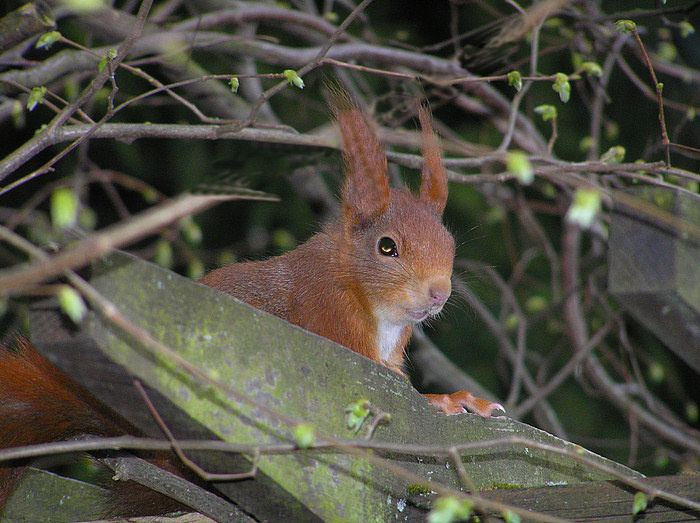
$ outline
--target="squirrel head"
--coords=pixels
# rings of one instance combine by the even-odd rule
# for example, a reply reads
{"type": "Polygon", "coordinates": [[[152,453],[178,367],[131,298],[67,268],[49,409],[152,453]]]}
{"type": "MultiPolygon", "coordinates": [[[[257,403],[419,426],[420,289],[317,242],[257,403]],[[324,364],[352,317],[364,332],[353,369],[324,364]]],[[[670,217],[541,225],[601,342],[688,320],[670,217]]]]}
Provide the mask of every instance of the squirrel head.
{"type": "Polygon", "coordinates": [[[420,322],[440,312],[451,292],[451,278],[455,249],[454,239],[441,222],[448,192],[446,173],[442,164],[438,140],[433,129],[429,111],[424,107],[419,108],[423,140],[422,153],[424,161],[420,191],[416,195],[405,189],[390,189],[386,155],[381,143],[362,113],[345,95],[340,102],[334,99],[333,109],[343,137],[346,173],[342,191],[342,216],[340,222],[343,228],[349,277],[354,278],[358,293],[364,297],[379,322],[394,327],[403,327],[420,322]]]}

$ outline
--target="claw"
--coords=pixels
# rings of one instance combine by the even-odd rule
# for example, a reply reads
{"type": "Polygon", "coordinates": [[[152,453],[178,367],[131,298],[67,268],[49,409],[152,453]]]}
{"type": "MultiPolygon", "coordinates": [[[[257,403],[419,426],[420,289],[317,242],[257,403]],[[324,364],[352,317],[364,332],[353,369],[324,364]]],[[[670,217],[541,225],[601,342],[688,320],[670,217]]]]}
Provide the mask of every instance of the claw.
{"type": "Polygon", "coordinates": [[[435,406],[439,410],[443,412],[447,415],[452,415],[467,412],[465,408],[458,403],[451,399],[449,395],[445,394],[424,394],[424,396],[428,398],[431,404],[435,406]]]}
{"type": "Polygon", "coordinates": [[[434,406],[447,415],[452,415],[466,412],[467,410],[484,418],[490,418],[494,411],[500,411],[505,414],[505,409],[501,404],[492,402],[475,396],[469,392],[465,391],[459,391],[452,394],[424,394],[434,406]]]}

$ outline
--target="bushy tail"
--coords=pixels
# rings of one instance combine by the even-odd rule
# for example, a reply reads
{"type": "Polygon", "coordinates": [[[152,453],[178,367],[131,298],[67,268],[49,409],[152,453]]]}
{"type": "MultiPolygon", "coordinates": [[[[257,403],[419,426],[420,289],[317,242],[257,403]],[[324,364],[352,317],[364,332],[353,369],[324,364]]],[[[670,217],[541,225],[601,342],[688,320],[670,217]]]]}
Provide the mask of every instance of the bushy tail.
{"type": "MultiPolygon", "coordinates": [[[[54,366],[45,358],[25,339],[21,338],[17,342],[15,350],[0,347],[0,448],[5,448],[53,442],[84,435],[112,437],[126,434],[139,435],[138,431],[127,421],[103,405],[85,389],[54,366]]],[[[119,482],[109,512],[124,515],[138,514],[142,515],[159,514],[183,508],[172,500],[132,482],[119,482]]],[[[0,462],[0,509],[4,504],[24,472],[27,463],[0,462]]],[[[168,466],[169,457],[157,456],[158,465],[173,471],[178,469],[178,465],[168,466]]]]}

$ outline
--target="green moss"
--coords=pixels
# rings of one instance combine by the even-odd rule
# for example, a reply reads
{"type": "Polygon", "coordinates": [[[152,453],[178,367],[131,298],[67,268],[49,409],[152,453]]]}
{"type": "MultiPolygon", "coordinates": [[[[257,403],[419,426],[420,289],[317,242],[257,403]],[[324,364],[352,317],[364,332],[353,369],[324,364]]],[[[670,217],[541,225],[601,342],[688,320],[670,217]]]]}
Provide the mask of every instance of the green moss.
{"type": "Polygon", "coordinates": [[[419,484],[412,484],[407,487],[407,493],[411,496],[416,495],[420,495],[425,496],[435,493],[431,489],[419,484]]]}
{"type": "Polygon", "coordinates": [[[519,489],[527,487],[521,484],[514,484],[498,482],[499,483],[494,483],[487,487],[481,490],[492,490],[513,489],[519,489]]]}

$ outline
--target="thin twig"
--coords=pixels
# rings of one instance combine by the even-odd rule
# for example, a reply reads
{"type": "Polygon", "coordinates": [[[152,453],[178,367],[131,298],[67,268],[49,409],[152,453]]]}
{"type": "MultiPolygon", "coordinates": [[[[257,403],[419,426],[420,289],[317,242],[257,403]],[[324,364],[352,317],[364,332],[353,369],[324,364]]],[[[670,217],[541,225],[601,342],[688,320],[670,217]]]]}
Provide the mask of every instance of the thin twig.
{"type": "Polygon", "coordinates": [[[254,478],[257,473],[260,455],[260,451],[258,447],[254,447],[251,457],[251,466],[250,470],[239,473],[213,473],[206,471],[196,463],[187,457],[183,450],[171,431],[158,412],[139,380],[134,380],[134,386],[144,402],[151,415],[170,443],[173,451],[186,467],[192,470],[201,478],[206,481],[236,481],[250,478],[254,478]]]}
{"type": "Polygon", "coordinates": [[[645,62],[649,70],[654,86],[656,92],[659,109],[658,119],[660,123],[662,143],[665,148],[665,159],[667,167],[671,165],[669,141],[664,112],[664,104],[662,92],[663,85],[658,82],[655,72],[640,36],[636,28],[633,28],[632,32],[642,54],[645,62]]]}
{"type": "MultiPolygon", "coordinates": [[[[117,248],[144,237],[161,228],[185,216],[205,209],[219,202],[242,198],[234,196],[210,196],[186,194],[180,197],[156,206],[133,217],[125,222],[106,228],[100,232],[92,234],[85,239],[73,244],[54,256],[22,264],[0,272],[0,296],[20,292],[29,286],[52,279],[70,269],[79,268],[117,248]]],[[[9,230],[0,226],[0,237],[7,239],[9,230]]]]}
{"type": "MultiPolygon", "coordinates": [[[[320,65],[328,52],[348,27],[357,17],[373,0],[364,0],[358,4],[340,25],[334,33],[320,49],[314,59],[302,67],[297,72],[298,76],[303,78],[303,76],[320,65]]],[[[261,106],[265,103],[273,96],[288,86],[287,82],[283,81],[263,93],[256,101],[253,105],[247,118],[240,122],[224,126],[218,130],[218,134],[221,135],[233,132],[235,133],[251,124],[254,120],[261,106]]]]}
{"type": "MultiPolygon", "coordinates": [[[[533,80],[528,80],[523,83],[521,90],[517,92],[512,101],[509,114],[507,131],[504,135],[500,145],[498,146],[497,151],[503,151],[507,150],[511,142],[518,116],[520,103],[529,89],[533,80]]],[[[544,19],[536,24],[533,30],[530,58],[530,76],[535,77],[537,73],[539,42],[539,36],[541,27],[544,19]]]]}
{"type": "MultiPolygon", "coordinates": [[[[96,93],[112,76],[112,68],[105,67],[81,93],[76,99],[68,105],[39,133],[1,161],[0,162],[0,182],[13,172],[29,158],[34,156],[49,145],[51,135],[68,121],[70,117],[96,93]]],[[[110,62],[112,67],[118,66],[126,57],[127,53],[141,33],[153,0],[144,0],[140,7],[134,24],[130,33],[120,46],[115,56],[110,62]]],[[[77,140],[73,145],[66,148],[70,150],[86,139],[100,127],[99,122],[92,126],[93,130],[77,140]]],[[[54,162],[50,162],[35,172],[35,177],[47,171],[54,162]]]]}

